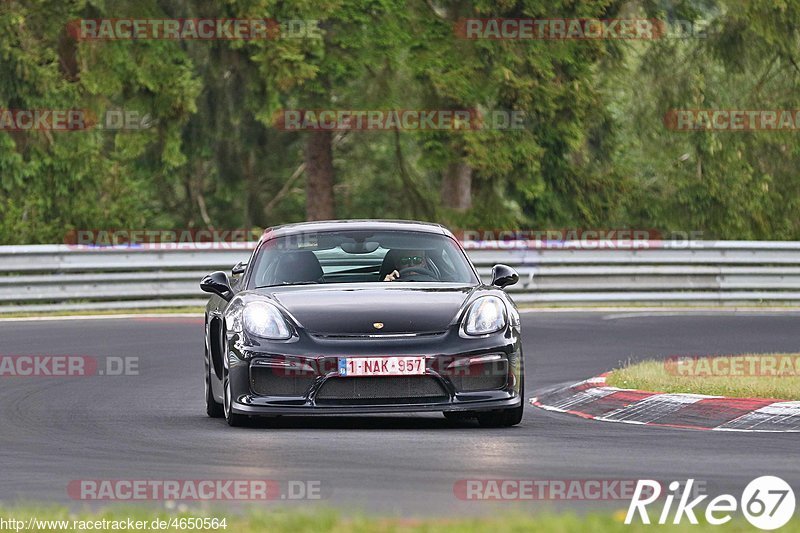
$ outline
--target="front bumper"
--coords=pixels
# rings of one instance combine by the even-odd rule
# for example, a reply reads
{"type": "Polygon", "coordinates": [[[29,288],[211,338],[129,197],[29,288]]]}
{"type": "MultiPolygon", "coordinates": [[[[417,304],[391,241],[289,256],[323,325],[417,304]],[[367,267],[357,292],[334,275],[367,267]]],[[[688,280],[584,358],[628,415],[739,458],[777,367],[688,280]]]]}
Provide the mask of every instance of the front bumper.
{"type": "Polygon", "coordinates": [[[376,414],[455,411],[488,411],[500,409],[519,407],[521,399],[517,397],[512,399],[480,401],[482,402],[463,401],[455,403],[431,404],[394,404],[339,406],[321,406],[309,405],[288,407],[271,404],[269,405],[249,404],[234,402],[232,406],[234,412],[238,414],[257,416],[292,415],[306,416],[311,415],[360,414],[376,414]]]}
{"type": "Polygon", "coordinates": [[[306,415],[427,412],[438,411],[487,411],[521,406],[522,360],[521,344],[517,332],[510,328],[485,339],[459,339],[456,330],[422,338],[400,339],[323,339],[307,336],[298,343],[255,347],[231,344],[227,353],[233,412],[246,415],[306,415]],[[337,369],[338,357],[421,356],[426,360],[425,374],[421,376],[385,377],[340,377],[337,369]]]}

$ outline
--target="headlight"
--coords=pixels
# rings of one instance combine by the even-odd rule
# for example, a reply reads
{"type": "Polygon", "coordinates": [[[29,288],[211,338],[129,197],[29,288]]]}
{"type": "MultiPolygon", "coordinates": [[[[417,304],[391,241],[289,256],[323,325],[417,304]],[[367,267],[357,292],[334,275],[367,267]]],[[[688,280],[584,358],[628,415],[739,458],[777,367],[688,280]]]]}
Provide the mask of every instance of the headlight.
{"type": "Polygon", "coordinates": [[[506,307],[503,301],[499,298],[495,296],[485,296],[478,299],[471,304],[465,316],[463,323],[464,333],[475,336],[497,332],[505,327],[507,322],[506,313],[506,307]]]}
{"type": "Polygon", "coordinates": [[[265,302],[254,301],[246,304],[242,312],[242,326],[246,332],[260,338],[276,340],[285,340],[291,338],[292,333],[282,314],[275,306],[265,302]]]}

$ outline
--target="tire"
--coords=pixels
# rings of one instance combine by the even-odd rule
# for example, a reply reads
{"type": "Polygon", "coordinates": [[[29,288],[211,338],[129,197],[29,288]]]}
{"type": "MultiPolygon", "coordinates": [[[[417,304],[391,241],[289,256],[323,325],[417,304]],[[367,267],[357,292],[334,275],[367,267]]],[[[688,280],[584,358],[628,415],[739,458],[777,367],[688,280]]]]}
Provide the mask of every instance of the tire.
{"type": "Polygon", "coordinates": [[[524,404],[522,404],[518,407],[487,412],[478,414],[478,421],[481,427],[489,427],[493,428],[514,426],[520,423],[523,415],[524,404]]]}
{"type": "Polygon", "coordinates": [[[232,412],[231,403],[231,394],[230,385],[227,373],[226,371],[223,382],[224,388],[224,416],[229,426],[234,427],[246,427],[249,422],[249,416],[237,414],[232,412]]]}
{"type": "Polygon", "coordinates": [[[475,413],[467,411],[446,411],[442,413],[448,421],[455,422],[462,422],[471,418],[475,418],[475,413]]]}
{"type": "Polygon", "coordinates": [[[205,390],[206,412],[209,417],[214,418],[222,418],[225,414],[223,405],[219,403],[214,399],[210,379],[210,369],[206,359],[205,372],[205,390]]]}
{"type": "Polygon", "coordinates": [[[477,416],[480,427],[509,427],[514,426],[520,423],[523,417],[524,411],[524,372],[520,387],[520,405],[517,407],[480,413],[477,416]]]}

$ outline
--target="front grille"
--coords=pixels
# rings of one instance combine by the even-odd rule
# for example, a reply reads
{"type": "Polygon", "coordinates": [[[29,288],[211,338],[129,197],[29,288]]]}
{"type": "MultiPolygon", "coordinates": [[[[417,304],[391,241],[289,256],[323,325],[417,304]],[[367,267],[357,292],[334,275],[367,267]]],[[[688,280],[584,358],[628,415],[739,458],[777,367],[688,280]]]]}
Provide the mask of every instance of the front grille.
{"type": "Polygon", "coordinates": [[[265,396],[304,396],[315,382],[316,376],[314,372],[303,372],[296,370],[288,370],[284,368],[273,368],[265,366],[259,366],[253,365],[250,370],[251,389],[254,394],[265,396]]]}
{"type": "Polygon", "coordinates": [[[445,401],[450,397],[437,379],[428,376],[372,376],[366,377],[329,378],[322,386],[316,396],[317,403],[417,403],[445,401]]]}
{"type": "Polygon", "coordinates": [[[447,376],[451,381],[455,389],[460,392],[469,392],[494,390],[503,388],[507,384],[508,366],[507,360],[502,360],[484,364],[474,364],[454,371],[447,376]]]}
{"type": "Polygon", "coordinates": [[[444,334],[444,331],[435,331],[425,332],[405,333],[401,332],[391,333],[381,333],[377,332],[365,333],[316,333],[311,335],[316,338],[333,339],[369,338],[382,338],[386,339],[399,338],[414,338],[436,336],[440,336],[444,334]]]}

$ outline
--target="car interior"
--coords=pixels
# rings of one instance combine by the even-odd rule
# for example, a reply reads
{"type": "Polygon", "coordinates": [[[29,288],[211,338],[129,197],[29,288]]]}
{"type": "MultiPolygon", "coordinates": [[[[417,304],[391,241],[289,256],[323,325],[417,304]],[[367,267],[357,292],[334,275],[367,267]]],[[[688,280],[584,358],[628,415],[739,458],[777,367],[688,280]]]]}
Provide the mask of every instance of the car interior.
{"type": "Polygon", "coordinates": [[[278,246],[266,248],[260,255],[253,277],[253,287],[285,285],[340,283],[383,282],[388,274],[397,271],[399,275],[395,281],[439,282],[456,282],[464,280],[463,272],[459,272],[450,256],[454,252],[435,242],[414,243],[414,248],[404,247],[410,243],[397,242],[398,247],[384,247],[385,242],[318,242],[309,249],[302,249],[278,246]]]}

